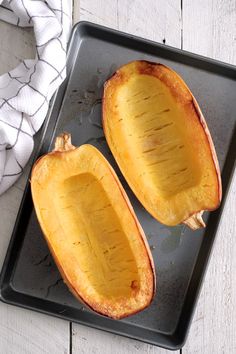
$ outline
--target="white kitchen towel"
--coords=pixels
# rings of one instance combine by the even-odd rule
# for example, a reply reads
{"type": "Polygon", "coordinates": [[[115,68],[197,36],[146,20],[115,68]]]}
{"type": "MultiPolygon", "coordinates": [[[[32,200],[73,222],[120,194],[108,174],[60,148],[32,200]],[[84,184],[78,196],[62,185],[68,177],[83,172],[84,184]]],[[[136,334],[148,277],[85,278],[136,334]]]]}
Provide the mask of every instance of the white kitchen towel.
{"type": "MultiPolygon", "coordinates": [[[[64,79],[66,75],[66,47],[70,30],[71,22],[71,11],[70,4],[71,0],[0,0],[0,19],[22,27],[33,26],[36,42],[36,59],[25,59],[18,67],[0,77],[0,194],[7,190],[16,180],[21,174],[32,152],[34,143],[33,136],[40,128],[45,118],[48,109],[49,101],[55,91],[64,79]]],[[[12,38],[12,46],[14,46],[14,38],[12,38]]]]}

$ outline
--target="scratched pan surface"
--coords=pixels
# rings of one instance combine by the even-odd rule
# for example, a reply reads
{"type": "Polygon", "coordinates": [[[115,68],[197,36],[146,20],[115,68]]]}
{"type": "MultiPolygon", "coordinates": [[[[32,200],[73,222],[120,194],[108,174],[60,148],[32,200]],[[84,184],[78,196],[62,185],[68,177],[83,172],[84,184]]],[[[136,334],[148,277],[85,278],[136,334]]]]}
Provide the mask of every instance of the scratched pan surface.
{"type": "Polygon", "coordinates": [[[42,140],[39,154],[45,153],[53,147],[55,136],[64,131],[71,132],[74,145],[89,143],[95,145],[108,159],[114,167],[130,198],[132,204],[147,236],[155,262],[157,275],[157,294],[151,306],[144,311],[121,321],[117,321],[102,317],[86,309],[71,294],[63,282],[57,269],[50,255],[34,213],[29,186],[27,186],[2,272],[1,279],[1,299],[5,302],[47,313],[87,325],[172,349],[180,348],[184,343],[218,225],[234,166],[236,148],[235,143],[236,71],[234,67],[128,35],[87,23],[80,23],[74,29],[70,42],[68,60],[68,77],[55,96],[42,135],[42,140]],[[101,122],[101,100],[104,82],[121,65],[135,59],[144,59],[164,63],[176,70],[185,80],[199,102],[205,116],[214,140],[222,172],[224,197],[221,208],[205,217],[207,228],[193,232],[184,226],[167,227],[158,223],[145,211],[128,187],[112,157],[104,137],[101,122]]]}

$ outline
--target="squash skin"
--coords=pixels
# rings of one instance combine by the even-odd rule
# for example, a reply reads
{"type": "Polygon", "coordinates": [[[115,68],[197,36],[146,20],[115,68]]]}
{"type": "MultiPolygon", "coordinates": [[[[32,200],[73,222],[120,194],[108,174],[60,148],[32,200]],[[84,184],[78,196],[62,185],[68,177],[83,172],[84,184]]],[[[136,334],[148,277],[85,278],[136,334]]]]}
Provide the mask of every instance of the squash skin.
{"type": "MultiPolygon", "coordinates": [[[[214,210],[221,204],[222,192],[220,170],[217,157],[212,139],[204,117],[196,100],[186,84],[178,74],[166,66],[162,64],[140,60],[131,62],[121,67],[106,81],[104,85],[103,104],[102,108],[103,116],[103,127],[107,142],[120,169],[133,192],[149,213],[160,222],[169,226],[174,226],[183,222],[194,230],[205,226],[202,216],[203,212],[214,210]],[[144,76],[154,78],[158,80],[169,90],[168,94],[176,102],[176,106],[185,110],[186,117],[196,125],[197,124],[202,134],[202,142],[199,138],[199,146],[203,142],[213,177],[212,188],[211,188],[213,196],[211,202],[196,208],[189,208],[181,218],[176,218],[172,220],[160,216],[158,210],[162,210],[163,204],[160,200],[156,201],[155,205],[151,205],[150,201],[141,194],[153,194],[156,190],[149,191],[145,186],[142,180],[135,182],[135,178],[128,170],[128,166],[136,164],[136,159],[140,156],[131,156],[129,149],[119,151],[119,145],[117,136],[123,139],[121,143],[129,141],[128,128],[127,118],[122,109],[121,103],[125,96],[121,91],[129,86],[130,81],[144,76]]],[[[136,168],[135,174],[138,170],[136,168]]]]}
{"type": "MultiPolygon", "coordinates": [[[[38,159],[33,168],[31,178],[31,187],[33,199],[37,216],[50,250],[61,274],[70,291],[82,302],[91,309],[102,315],[117,319],[123,318],[138,312],[149,306],[155,294],[156,284],[155,269],[151,253],[144,233],[136,217],[132,207],[125,192],[114,171],[107,161],[97,149],[90,145],[86,145],[76,148],[70,143],[70,136],[64,133],[61,137],[57,138],[56,149],[50,153],[38,159]],[[143,285],[140,280],[137,290],[135,284],[131,283],[131,294],[118,296],[110,299],[104,295],[104,298],[100,298],[89,297],[88,294],[84,294],[78,283],[85,280],[82,278],[75,281],[74,276],[69,270],[69,265],[70,260],[67,261],[60,256],[58,252],[58,247],[53,239],[54,235],[49,233],[50,229],[46,223],[50,223],[51,218],[44,218],[40,210],[41,202],[38,195],[42,193],[47,193],[47,187],[43,190],[40,185],[44,180],[51,177],[54,170],[50,167],[51,161],[55,161],[55,158],[61,160],[65,160],[69,167],[70,158],[71,153],[78,158],[82,155],[90,157],[92,153],[97,159],[98,165],[104,167],[105,171],[113,181],[113,187],[111,191],[114,194],[118,194],[126,208],[125,214],[136,229],[136,236],[138,239],[140,253],[139,258],[134,255],[134,260],[140,265],[144,266],[143,270],[146,274],[143,285]],[[134,305],[130,303],[133,299],[138,301],[134,305]],[[140,263],[141,257],[145,259],[144,263],[140,263]],[[68,267],[64,265],[68,262],[68,267]]],[[[86,157],[78,162],[86,164],[86,157]]],[[[70,263],[70,268],[74,267],[74,263],[70,263]]],[[[53,204],[49,206],[53,209],[53,204]]],[[[76,170],[74,165],[74,171],[76,170]]]]}

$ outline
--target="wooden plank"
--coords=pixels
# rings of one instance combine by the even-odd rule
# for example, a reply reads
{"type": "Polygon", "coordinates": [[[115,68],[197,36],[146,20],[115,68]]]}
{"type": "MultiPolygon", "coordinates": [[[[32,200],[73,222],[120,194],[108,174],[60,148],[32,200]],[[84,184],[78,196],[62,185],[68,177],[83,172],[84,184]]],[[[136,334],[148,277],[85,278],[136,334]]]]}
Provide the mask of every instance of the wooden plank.
{"type": "MultiPolygon", "coordinates": [[[[55,318],[0,303],[0,352],[5,354],[23,354],[60,353],[62,354],[69,353],[70,342],[69,323],[55,318]]],[[[29,58],[34,58],[35,48],[35,43],[32,29],[22,29],[0,21],[0,74],[14,68],[22,59],[29,58]]],[[[16,184],[0,197],[0,209],[1,213],[0,222],[0,268],[1,268],[11,235],[22,196],[26,181],[26,176],[30,166],[30,162],[24,174],[16,184]]]]}
{"type": "MultiPolygon", "coordinates": [[[[146,2],[140,0],[132,1],[128,0],[116,1],[110,0],[106,1],[98,0],[74,0],[74,10],[80,13],[74,13],[74,20],[86,20],[133,34],[153,40],[166,43],[173,46],[181,47],[181,8],[179,0],[173,0],[169,1],[163,0],[157,1],[150,1],[149,7],[146,2]]],[[[79,325],[73,323],[72,328],[72,354],[93,353],[101,353],[106,354],[115,353],[119,354],[124,353],[159,353],[163,354],[169,352],[163,349],[132,340],[79,325]]]]}
{"type": "MultiPolygon", "coordinates": [[[[236,353],[236,327],[235,323],[236,313],[236,285],[235,280],[236,258],[236,247],[235,243],[236,227],[236,175],[231,189],[229,199],[225,207],[224,215],[222,220],[206,277],[186,345],[183,349],[183,354],[205,354],[212,353],[216,354],[227,353],[236,353]]],[[[232,0],[223,1],[219,0],[197,1],[183,0],[183,48],[200,54],[218,59],[232,64],[236,64],[236,42],[235,38],[236,28],[236,2],[232,0]]]]}
{"type": "Polygon", "coordinates": [[[54,353],[61,354],[69,354],[69,329],[68,322],[50,317],[42,314],[0,303],[0,352],[6,354],[43,354],[50,354],[54,353]]]}
{"type": "Polygon", "coordinates": [[[229,63],[236,64],[236,4],[235,0],[201,0],[197,1],[187,0],[183,0],[183,48],[187,50],[191,51],[229,63]]]}
{"type": "MultiPolygon", "coordinates": [[[[111,0],[106,1],[100,0],[80,0],[80,6],[76,5],[76,11],[80,11],[79,17],[76,13],[74,17],[81,20],[86,20],[133,34],[160,42],[164,42],[169,45],[180,47],[181,41],[181,13],[180,0],[167,0],[151,1],[147,2],[139,0],[132,1],[128,0],[119,0],[115,1],[111,0]]],[[[79,0],[75,0],[75,5],[79,0]]]]}
{"type": "Polygon", "coordinates": [[[73,23],[74,24],[78,22],[80,18],[80,9],[79,11],[80,5],[80,0],[73,0],[73,11],[72,15],[73,23]]]}
{"type": "MultiPolygon", "coordinates": [[[[77,325],[73,324],[72,335],[72,354],[85,354],[89,353],[104,354],[141,354],[145,353],[152,354],[169,354],[170,351],[162,349],[158,347],[146,344],[139,341],[133,340],[99,330],[94,329],[86,327],[81,325],[77,325]]],[[[179,351],[173,351],[172,353],[179,353],[179,351]]]]}

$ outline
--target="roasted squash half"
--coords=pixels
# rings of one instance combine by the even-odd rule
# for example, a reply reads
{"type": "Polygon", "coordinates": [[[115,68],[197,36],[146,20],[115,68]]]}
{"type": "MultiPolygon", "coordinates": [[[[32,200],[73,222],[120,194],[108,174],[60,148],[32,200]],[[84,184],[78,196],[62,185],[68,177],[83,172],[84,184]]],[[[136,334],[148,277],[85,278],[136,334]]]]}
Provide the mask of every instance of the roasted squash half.
{"type": "Polygon", "coordinates": [[[204,210],[212,210],[218,207],[221,199],[221,179],[217,158],[212,140],[203,115],[195,99],[184,81],[171,69],[163,65],[144,61],[135,61],[121,67],[105,84],[103,100],[103,126],[108,144],[124,176],[137,197],[149,213],[162,223],[171,226],[181,223],[185,223],[194,229],[205,226],[201,216],[204,210]]]}
{"type": "Polygon", "coordinates": [[[93,310],[103,315],[118,319],[135,313],[147,307],[153,298],[155,290],[155,274],[152,256],[143,231],[135,215],[129,200],[114,171],[108,162],[96,148],[90,145],[83,145],[78,148],[71,145],[69,134],[64,134],[57,138],[55,150],[39,159],[33,167],[31,179],[31,186],[34,205],[39,222],[58,267],[66,283],[74,295],[79,298],[93,310]]]}

